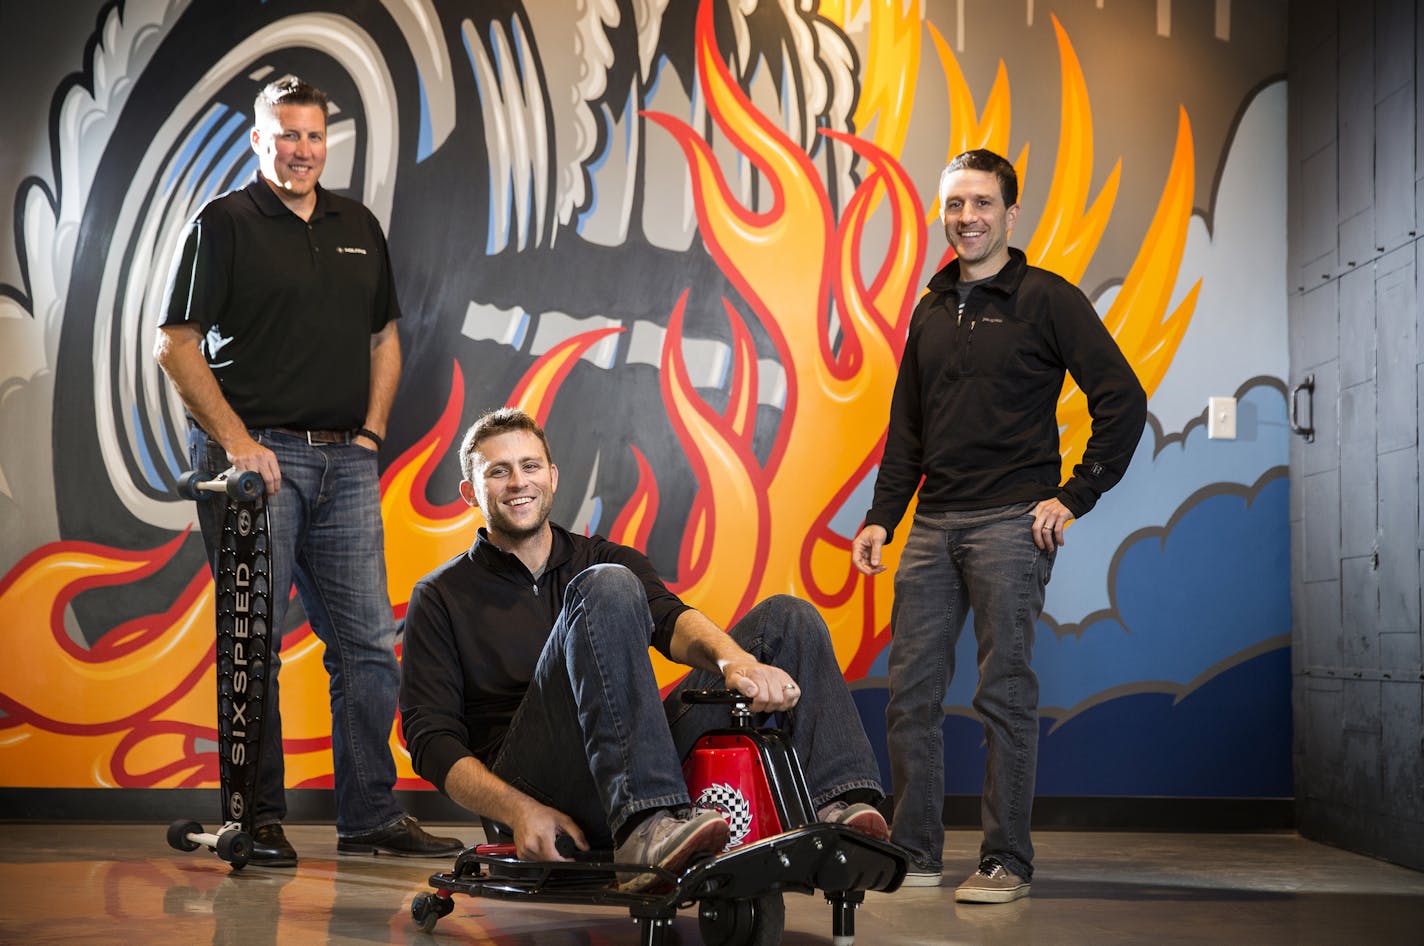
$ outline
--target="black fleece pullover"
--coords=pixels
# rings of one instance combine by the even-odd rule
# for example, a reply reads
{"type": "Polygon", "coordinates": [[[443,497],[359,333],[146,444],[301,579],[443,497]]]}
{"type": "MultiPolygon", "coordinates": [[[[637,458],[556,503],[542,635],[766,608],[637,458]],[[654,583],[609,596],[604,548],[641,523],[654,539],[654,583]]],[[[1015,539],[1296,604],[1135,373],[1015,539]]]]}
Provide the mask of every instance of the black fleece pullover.
{"type": "Polygon", "coordinates": [[[920,511],[928,513],[983,509],[1056,497],[1077,517],[1090,511],[1100,496],[1121,479],[1140,439],[1146,419],[1146,395],[1135,374],[1084,293],[1054,273],[1028,265],[1023,252],[1010,247],[1010,259],[1001,272],[971,289],[962,314],[958,310],[959,260],[954,260],[935,274],[914,311],[892,401],[886,444],[866,524],[880,524],[891,537],[918,487],[920,511]],[[1082,460],[1061,487],[1057,403],[1067,371],[1087,396],[1093,429],[1082,460]]]}
{"type": "Polygon", "coordinates": [[[627,566],[642,582],[652,622],[650,645],[667,655],[676,621],[689,607],[668,590],[644,554],[599,536],[579,536],[551,523],[553,544],[545,569],[536,579],[516,556],[493,545],[482,527],[472,547],[431,572],[412,589],[405,620],[400,697],[403,730],[416,772],[443,792],[450,768],[466,755],[492,766],[533,675],[537,661],[563,607],[565,588],[576,575],[595,564],[609,563],[627,566]]]}

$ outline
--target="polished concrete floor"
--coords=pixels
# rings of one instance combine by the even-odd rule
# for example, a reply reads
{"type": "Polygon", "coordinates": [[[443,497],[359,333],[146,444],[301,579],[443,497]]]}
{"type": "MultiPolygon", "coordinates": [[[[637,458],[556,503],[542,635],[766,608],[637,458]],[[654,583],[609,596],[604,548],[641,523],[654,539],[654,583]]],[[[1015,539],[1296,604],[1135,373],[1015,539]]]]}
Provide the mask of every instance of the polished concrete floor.
{"type": "MultiPolygon", "coordinates": [[[[205,850],[185,855],[167,847],[164,826],[0,825],[0,944],[216,944],[224,946],[470,943],[497,946],[635,946],[638,930],[623,910],[524,905],[457,896],[454,910],[430,935],[417,931],[407,911],[430,873],[448,868],[450,862],[337,856],[331,827],[296,824],[287,830],[302,859],[297,869],[250,868],[235,873],[205,850]]],[[[1038,866],[1031,899],[1000,906],[955,905],[950,887],[870,895],[856,917],[857,945],[874,946],[925,944],[1258,944],[1424,945],[1424,874],[1309,842],[1291,834],[1157,834],[1045,831],[1037,833],[1038,866]]],[[[820,898],[788,894],[785,945],[830,944],[830,910],[820,898]]],[[[967,831],[946,833],[946,861],[952,882],[972,869],[978,838],[967,831]]],[[[685,946],[700,943],[695,912],[687,909],[676,919],[671,942],[685,946]]],[[[473,828],[428,826],[473,842],[479,833],[473,828]]]]}

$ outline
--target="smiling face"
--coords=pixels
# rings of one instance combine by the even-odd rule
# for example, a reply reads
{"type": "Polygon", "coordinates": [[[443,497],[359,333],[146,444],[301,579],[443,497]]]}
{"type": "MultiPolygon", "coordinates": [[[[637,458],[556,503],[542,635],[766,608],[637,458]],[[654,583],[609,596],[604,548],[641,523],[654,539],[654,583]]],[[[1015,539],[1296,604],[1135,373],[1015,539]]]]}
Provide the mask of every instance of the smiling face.
{"type": "Polygon", "coordinates": [[[547,522],[558,480],[557,468],[550,462],[543,444],[535,434],[525,430],[513,430],[483,439],[472,452],[471,478],[460,483],[461,494],[467,502],[478,505],[485,517],[490,538],[500,547],[509,549],[547,530],[547,522]]]}
{"type": "Polygon", "coordinates": [[[257,124],[251,132],[252,147],[259,159],[261,174],[288,206],[314,204],[316,185],[324,168],[327,149],[325,115],[319,105],[277,105],[270,116],[259,115],[257,124]]]}
{"type": "Polygon", "coordinates": [[[961,261],[961,279],[972,280],[987,278],[998,273],[1009,260],[1007,242],[1018,213],[1018,204],[1006,207],[998,178],[991,172],[965,168],[948,173],[943,180],[940,194],[945,235],[961,261]]]}

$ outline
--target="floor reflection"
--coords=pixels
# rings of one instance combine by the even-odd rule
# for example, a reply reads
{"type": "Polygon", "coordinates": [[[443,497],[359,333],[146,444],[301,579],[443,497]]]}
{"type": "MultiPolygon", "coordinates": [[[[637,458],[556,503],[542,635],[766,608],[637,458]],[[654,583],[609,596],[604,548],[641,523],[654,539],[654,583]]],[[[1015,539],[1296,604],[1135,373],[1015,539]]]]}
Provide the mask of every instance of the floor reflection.
{"type": "MultiPolygon", "coordinates": [[[[167,847],[162,826],[0,825],[0,943],[55,944],[123,942],[228,946],[336,946],[472,944],[484,946],[635,946],[639,928],[624,910],[485,900],[456,895],[453,910],[430,935],[418,931],[409,913],[412,898],[450,861],[338,857],[330,826],[290,826],[288,833],[303,856],[297,869],[249,867],[237,872],[205,850],[183,854],[167,847]]],[[[1135,835],[1122,833],[1042,832],[1036,838],[1040,858],[1031,900],[996,906],[954,904],[952,886],[870,895],[856,917],[857,942],[865,946],[940,944],[1107,946],[1147,942],[1291,944],[1416,943],[1424,926],[1424,874],[1306,842],[1293,835],[1135,835]]],[[[822,898],[789,894],[784,946],[824,946],[831,942],[830,911],[822,898]]],[[[967,831],[946,834],[947,879],[973,868],[978,839],[967,831]]],[[[684,909],[669,930],[668,946],[700,944],[695,909],[684,909]]]]}

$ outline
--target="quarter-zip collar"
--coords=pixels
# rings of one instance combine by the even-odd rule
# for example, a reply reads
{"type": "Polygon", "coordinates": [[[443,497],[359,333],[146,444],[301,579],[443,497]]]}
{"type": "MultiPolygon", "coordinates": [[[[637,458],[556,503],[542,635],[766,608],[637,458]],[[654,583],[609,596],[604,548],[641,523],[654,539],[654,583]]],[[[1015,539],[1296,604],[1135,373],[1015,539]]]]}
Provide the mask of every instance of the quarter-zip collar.
{"type": "MultiPolygon", "coordinates": [[[[1016,292],[1021,284],[1028,269],[1026,255],[1018,248],[1008,247],[1009,261],[997,274],[980,284],[978,288],[994,291],[1006,297],[1016,292]]],[[[952,292],[960,280],[960,261],[956,258],[937,272],[928,282],[927,287],[930,291],[943,293],[952,292]]]]}
{"type": "MultiPolygon", "coordinates": [[[[486,527],[480,527],[468,555],[487,567],[492,572],[502,577],[520,584],[534,585],[537,591],[538,582],[522,560],[515,554],[501,549],[490,540],[486,527]]],[[[550,552],[540,579],[549,575],[571,560],[573,553],[573,544],[567,531],[550,521],[551,537],[550,552]]]]}

